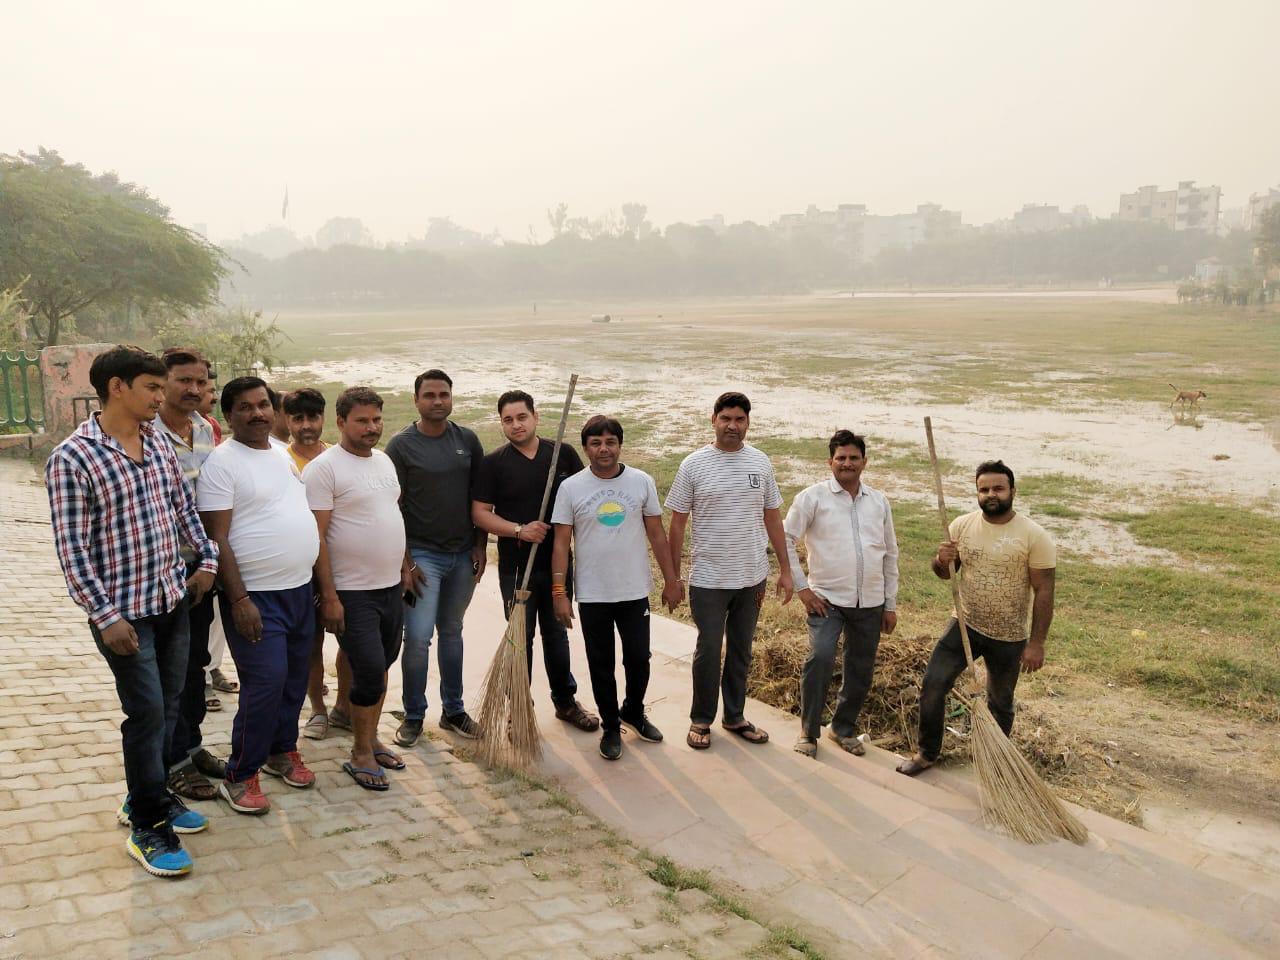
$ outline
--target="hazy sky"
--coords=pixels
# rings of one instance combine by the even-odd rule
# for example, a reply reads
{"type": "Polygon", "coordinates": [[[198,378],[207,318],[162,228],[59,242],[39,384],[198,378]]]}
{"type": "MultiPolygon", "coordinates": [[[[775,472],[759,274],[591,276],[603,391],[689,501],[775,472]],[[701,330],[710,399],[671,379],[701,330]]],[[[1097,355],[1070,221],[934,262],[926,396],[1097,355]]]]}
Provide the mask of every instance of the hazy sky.
{"type": "Polygon", "coordinates": [[[69,159],[145,184],[186,224],[205,222],[216,240],[278,223],[285,184],[290,193],[289,227],[306,235],[332,215],[360,216],[381,240],[422,234],[431,215],[524,240],[530,224],[546,238],[545,208],[566,200],[572,215],[594,215],[632,200],[646,202],[657,225],[712,215],[766,222],[812,203],[865,202],[877,213],[899,212],[929,199],[961,211],[970,224],[1006,216],[1026,202],[1087,203],[1095,214],[1111,214],[1122,190],[1189,179],[1222,185],[1226,208],[1280,181],[1280,124],[1276,124],[1279,0],[1000,2],[699,2],[626,4],[540,0],[515,3],[205,3],[82,3],[21,1],[5,5],[0,63],[0,153],[54,147],[69,159]]]}

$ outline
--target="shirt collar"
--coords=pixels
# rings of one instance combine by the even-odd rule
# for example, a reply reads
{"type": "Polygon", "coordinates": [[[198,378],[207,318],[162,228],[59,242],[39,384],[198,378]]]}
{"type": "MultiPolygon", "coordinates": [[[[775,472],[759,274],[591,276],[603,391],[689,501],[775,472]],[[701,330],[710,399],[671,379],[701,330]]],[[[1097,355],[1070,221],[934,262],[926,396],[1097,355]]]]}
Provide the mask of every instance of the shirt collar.
{"type": "MultiPolygon", "coordinates": [[[[834,494],[847,494],[843,487],[839,483],[834,476],[827,478],[826,483],[827,489],[834,494]]],[[[861,482],[859,492],[856,496],[860,498],[867,494],[869,488],[865,482],[861,482]]]]}
{"type": "MultiPolygon", "coordinates": [[[[100,411],[94,411],[78,427],[76,433],[85,440],[123,451],[121,445],[112,437],[105,433],[99,424],[100,411]]],[[[146,443],[155,434],[151,423],[144,422],[139,424],[139,430],[145,447],[146,443]]]]}

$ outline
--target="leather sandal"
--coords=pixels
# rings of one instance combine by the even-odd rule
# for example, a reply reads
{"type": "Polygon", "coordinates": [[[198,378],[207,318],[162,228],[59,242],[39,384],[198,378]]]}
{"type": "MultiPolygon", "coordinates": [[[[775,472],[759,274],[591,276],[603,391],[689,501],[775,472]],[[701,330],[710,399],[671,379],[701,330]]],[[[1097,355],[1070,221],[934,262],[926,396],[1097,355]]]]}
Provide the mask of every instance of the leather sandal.
{"type": "Polygon", "coordinates": [[[933,761],[927,760],[918,754],[908,759],[904,760],[896,766],[896,771],[907,776],[913,777],[926,770],[933,765],[933,761]]]}
{"type": "Polygon", "coordinates": [[[694,724],[689,729],[686,740],[688,746],[697,750],[704,750],[709,748],[711,743],[711,734],[709,726],[694,724]]]}
{"type": "Polygon", "coordinates": [[[758,728],[748,720],[739,725],[731,726],[722,723],[723,729],[733,733],[754,744],[763,744],[768,742],[769,736],[767,732],[758,728]]]}

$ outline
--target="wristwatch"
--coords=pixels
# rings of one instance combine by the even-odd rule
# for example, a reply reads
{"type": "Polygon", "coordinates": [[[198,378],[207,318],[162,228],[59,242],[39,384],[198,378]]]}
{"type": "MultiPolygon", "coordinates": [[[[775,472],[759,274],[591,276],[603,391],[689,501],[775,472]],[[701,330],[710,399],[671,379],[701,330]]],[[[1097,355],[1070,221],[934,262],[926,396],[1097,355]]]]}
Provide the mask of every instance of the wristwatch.
{"type": "Polygon", "coordinates": [[[515,539],[520,540],[521,538],[521,533],[524,527],[524,524],[517,524],[515,529],[514,536],[515,539]]]}

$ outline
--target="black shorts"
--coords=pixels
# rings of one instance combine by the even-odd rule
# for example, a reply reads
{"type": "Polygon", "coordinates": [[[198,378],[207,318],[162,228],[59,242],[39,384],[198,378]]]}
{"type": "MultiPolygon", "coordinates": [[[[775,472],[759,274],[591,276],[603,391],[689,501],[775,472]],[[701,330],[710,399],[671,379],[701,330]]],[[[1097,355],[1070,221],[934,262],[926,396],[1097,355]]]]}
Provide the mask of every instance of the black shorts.
{"type": "Polygon", "coordinates": [[[344,608],[344,631],[338,638],[340,648],[346,653],[352,672],[351,702],[357,706],[372,706],[377,704],[385,691],[385,674],[398,657],[403,639],[403,604],[401,584],[397,583],[390,587],[373,590],[338,590],[338,596],[344,608]]]}

